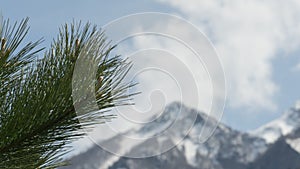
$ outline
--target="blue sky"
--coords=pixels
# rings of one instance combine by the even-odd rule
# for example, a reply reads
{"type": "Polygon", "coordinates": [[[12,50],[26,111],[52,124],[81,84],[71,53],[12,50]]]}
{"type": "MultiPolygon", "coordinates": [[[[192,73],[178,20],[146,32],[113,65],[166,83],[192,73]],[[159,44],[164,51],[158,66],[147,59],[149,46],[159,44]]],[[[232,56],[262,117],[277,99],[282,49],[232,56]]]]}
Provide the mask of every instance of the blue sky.
{"type": "Polygon", "coordinates": [[[9,18],[14,21],[19,20],[27,16],[30,17],[30,22],[31,30],[27,39],[36,40],[44,36],[45,42],[41,45],[48,46],[56,35],[60,26],[66,22],[70,23],[73,19],[76,20],[88,21],[101,27],[109,22],[122,16],[140,12],[161,12],[174,14],[186,19],[194,24],[207,35],[216,47],[225,67],[226,78],[228,83],[228,98],[224,114],[223,121],[234,128],[242,130],[249,130],[254,129],[267,122],[279,116],[284,111],[291,107],[300,97],[300,93],[298,87],[300,84],[300,68],[296,69],[296,65],[300,63],[300,55],[299,40],[295,37],[300,37],[300,33],[296,31],[300,23],[300,15],[296,15],[300,9],[300,5],[294,0],[273,2],[274,1],[244,1],[249,4],[244,5],[237,1],[199,1],[194,0],[187,2],[177,0],[151,1],[131,0],[133,1],[108,1],[104,2],[92,0],[82,1],[72,1],[68,0],[62,1],[55,0],[51,1],[44,1],[31,0],[27,1],[8,1],[2,2],[0,9],[4,17],[9,18]],[[249,55],[252,51],[254,55],[249,55]],[[258,50],[253,52],[253,49],[258,50]]]}

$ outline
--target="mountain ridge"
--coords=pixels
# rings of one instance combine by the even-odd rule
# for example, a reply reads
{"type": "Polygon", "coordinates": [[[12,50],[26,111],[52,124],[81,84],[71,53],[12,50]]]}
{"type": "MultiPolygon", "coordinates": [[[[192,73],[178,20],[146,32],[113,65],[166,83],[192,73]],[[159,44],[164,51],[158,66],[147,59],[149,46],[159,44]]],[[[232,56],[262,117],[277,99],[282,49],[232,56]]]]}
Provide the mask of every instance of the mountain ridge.
{"type": "MultiPolygon", "coordinates": [[[[151,168],[168,168],[176,166],[180,166],[188,169],[205,168],[224,169],[228,168],[233,169],[243,169],[261,155],[267,150],[267,145],[264,139],[242,132],[235,130],[221,123],[219,123],[213,136],[205,143],[199,143],[198,138],[204,125],[216,125],[217,121],[213,118],[209,118],[205,113],[189,108],[179,102],[175,102],[168,105],[161,116],[152,122],[135,131],[133,130],[125,134],[135,134],[135,136],[147,136],[151,133],[152,138],[131,147],[127,151],[123,152],[125,157],[120,157],[112,154],[100,148],[95,148],[96,145],[87,151],[86,153],[80,154],[69,160],[74,164],[68,168],[90,169],[97,168],[105,168],[113,169],[122,167],[130,169],[151,168]],[[148,157],[141,159],[137,159],[127,158],[126,156],[133,156],[159,154],[162,149],[166,149],[166,147],[171,150],[156,156],[148,157]],[[166,126],[166,130],[162,129],[166,126]]],[[[118,135],[106,141],[106,146],[117,150],[127,145],[121,145],[123,140],[122,136],[118,135]]]]}
{"type": "Polygon", "coordinates": [[[277,139],[278,139],[291,133],[295,130],[299,128],[300,128],[300,104],[298,101],[294,106],[287,111],[283,113],[283,115],[276,119],[266,124],[251,132],[250,133],[264,139],[269,143],[273,143],[277,141],[277,139]]]}

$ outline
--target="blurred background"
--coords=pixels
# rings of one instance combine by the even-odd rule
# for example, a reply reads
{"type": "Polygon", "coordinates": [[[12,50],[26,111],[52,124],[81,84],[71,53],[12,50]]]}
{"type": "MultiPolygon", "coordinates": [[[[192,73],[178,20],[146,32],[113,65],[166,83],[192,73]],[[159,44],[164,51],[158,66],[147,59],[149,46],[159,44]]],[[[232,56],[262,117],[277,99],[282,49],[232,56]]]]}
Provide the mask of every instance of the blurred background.
{"type": "MultiPolygon", "coordinates": [[[[212,140],[220,140],[227,137],[231,142],[215,141],[219,147],[215,149],[213,143],[208,143],[200,146],[191,139],[178,146],[178,153],[182,153],[182,157],[173,155],[177,150],[172,149],[172,154],[167,154],[165,158],[168,162],[172,157],[185,160],[183,168],[245,168],[245,166],[252,168],[272,168],[271,164],[267,164],[268,159],[277,160],[275,156],[281,153],[287,154],[286,161],[281,162],[292,166],[272,166],[300,168],[298,151],[300,146],[298,124],[300,117],[299,109],[300,105],[300,93],[298,88],[300,84],[300,2],[296,0],[279,0],[275,1],[267,0],[206,0],[202,1],[194,0],[187,1],[173,0],[161,0],[143,1],[139,0],[125,1],[116,0],[112,1],[95,1],[91,0],[83,1],[43,1],[30,0],[17,2],[11,1],[2,2],[0,9],[4,18],[9,18],[13,21],[20,20],[25,17],[30,17],[31,28],[27,39],[36,40],[43,37],[45,41],[42,45],[48,47],[56,35],[61,25],[75,21],[90,22],[102,27],[116,19],[130,14],[146,12],[158,12],[171,14],[183,18],[198,28],[209,39],[216,49],[225,74],[227,98],[221,125],[223,129],[217,130],[212,140]],[[225,154],[220,153],[228,150],[231,146],[239,148],[231,153],[225,154]],[[270,146],[283,148],[286,144],[291,150],[271,149],[270,146]]],[[[175,69],[186,59],[185,66],[192,70],[198,70],[196,79],[193,85],[199,90],[197,101],[191,98],[183,103],[183,110],[187,112],[199,111],[203,118],[209,110],[213,94],[208,75],[202,64],[195,64],[192,60],[188,60],[188,51],[177,44],[161,37],[149,37],[145,36],[132,39],[119,46],[115,52],[125,57],[131,56],[138,67],[143,67],[150,63],[165,63],[175,75],[182,73],[184,69],[175,69]],[[167,53],[154,51],[132,55],[132,51],[148,48],[157,48],[176,53],[177,59],[167,53]],[[134,60],[139,54],[143,59],[134,60]],[[150,57],[154,55],[158,57],[150,57]]],[[[138,109],[142,111],[157,112],[167,105],[163,112],[169,112],[176,111],[178,96],[176,92],[176,86],[170,87],[168,76],[152,74],[150,75],[146,73],[140,78],[141,84],[137,90],[146,91],[136,99],[138,109]],[[152,93],[150,98],[148,92],[152,92],[154,88],[161,92],[152,93]],[[169,95],[166,99],[162,94],[169,95]]],[[[104,168],[119,168],[137,168],[141,166],[154,167],[147,163],[156,163],[158,168],[170,168],[173,164],[163,163],[164,156],[154,157],[149,160],[132,161],[114,156],[101,159],[105,162],[110,161],[104,168]]],[[[93,163],[90,156],[96,159],[97,155],[87,155],[80,156],[82,152],[90,151],[93,143],[90,139],[84,139],[73,144],[77,158],[81,159],[85,156],[89,164],[93,163]]],[[[117,142],[119,134],[125,132],[132,127],[117,119],[111,125],[123,129],[111,135],[115,137],[112,142],[117,142]]],[[[175,26],[167,22],[158,26],[169,31],[183,31],[181,25],[175,26]]],[[[93,134],[94,140],[104,140],[105,130],[97,128],[93,134]]],[[[194,37],[186,32],[182,32],[187,34],[190,42],[194,42],[194,37]]],[[[157,113],[143,115],[143,119],[148,118],[157,113]]],[[[110,156],[101,151],[99,157],[110,156]]],[[[284,160],[281,154],[278,159],[284,160]]],[[[102,165],[95,163],[96,168],[102,165]]],[[[133,151],[133,147],[125,151],[133,151]]],[[[194,88],[185,83],[186,87],[194,88]]],[[[179,78],[185,77],[183,73],[179,78]]],[[[131,146],[138,149],[137,145],[131,146]]],[[[138,27],[134,29],[144,29],[138,27]]]]}

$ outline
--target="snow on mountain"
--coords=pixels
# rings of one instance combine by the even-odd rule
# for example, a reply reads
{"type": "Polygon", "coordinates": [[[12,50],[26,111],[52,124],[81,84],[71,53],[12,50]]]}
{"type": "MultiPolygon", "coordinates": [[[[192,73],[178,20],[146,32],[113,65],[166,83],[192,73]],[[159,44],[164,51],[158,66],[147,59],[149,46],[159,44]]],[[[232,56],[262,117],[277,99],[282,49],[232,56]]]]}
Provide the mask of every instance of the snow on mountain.
{"type": "Polygon", "coordinates": [[[300,107],[300,100],[298,100],[297,102],[296,100],[295,109],[298,109],[299,111],[300,107]]]}
{"type": "Polygon", "coordinates": [[[135,159],[117,156],[103,150],[96,145],[85,153],[74,157],[70,160],[73,165],[69,167],[73,169],[79,168],[82,169],[86,168],[90,169],[97,168],[109,169],[124,168],[136,169],[143,168],[173,168],[179,167],[189,169],[204,168],[225,169],[229,168],[234,169],[243,169],[260,155],[266,151],[267,145],[264,139],[245,133],[234,130],[227,126],[221,123],[218,125],[214,133],[206,142],[202,143],[198,140],[202,130],[206,125],[215,126],[218,122],[214,119],[209,117],[205,114],[185,106],[178,102],[174,102],[167,106],[164,110],[161,116],[141,128],[124,133],[128,137],[149,138],[137,144],[126,141],[122,135],[118,135],[99,144],[109,148],[121,155],[137,157],[141,155],[146,157],[142,159],[135,159]],[[168,150],[170,151],[164,152],[161,150],[168,150]],[[149,157],[154,154],[159,155],[149,157]]]}
{"type": "MultiPolygon", "coordinates": [[[[206,142],[200,143],[198,139],[202,129],[205,127],[204,124],[209,125],[214,125],[219,122],[212,118],[208,118],[206,114],[199,112],[195,109],[191,109],[179,103],[175,102],[167,106],[162,116],[140,129],[138,133],[142,135],[151,133],[155,135],[156,132],[160,133],[167,125],[167,134],[164,136],[159,137],[159,139],[148,140],[143,144],[147,147],[139,145],[130,151],[129,153],[134,153],[138,152],[142,154],[148,154],[157,150],[164,145],[175,145],[176,153],[168,152],[155,157],[155,161],[160,161],[161,164],[165,162],[161,159],[166,159],[174,163],[167,165],[169,167],[177,164],[177,161],[171,160],[175,156],[183,156],[185,163],[191,167],[198,168],[212,168],[216,169],[231,168],[244,168],[249,163],[255,160],[255,158],[267,150],[267,143],[262,139],[234,130],[223,124],[219,124],[211,138],[206,142]],[[178,141],[182,137],[183,141],[178,141]],[[169,123],[176,120],[174,123],[169,123]]],[[[110,168],[122,167],[126,166],[129,168],[143,168],[146,164],[149,165],[147,160],[139,161],[140,165],[136,166],[137,160],[136,161],[126,158],[122,158],[110,168]]]]}
{"type": "Polygon", "coordinates": [[[203,143],[199,143],[199,135],[201,134],[201,130],[206,126],[204,126],[205,120],[209,121],[205,125],[210,125],[212,126],[219,122],[212,118],[208,118],[206,114],[199,112],[195,109],[191,109],[179,103],[176,102],[169,105],[165,110],[162,116],[146,126],[139,131],[145,133],[151,133],[151,131],[156,131],[160,129],[158,129],[176,119],[175,123],[172,124],[172,128],[168,128],[168,136],[171,141],[180,149],[184,148],[184,153],[187,161],[190,165],[195,166],[199,166],[199,160],[196,159],[200,156],[207,157],[211,159],[228,159],[235,158],[236,161],[242,163],[248,163],[254,160],[257,155],[261,153],[266,149],[266,145],[264,141],[251,136],[247,134],[236,131],[221,123],[217,127],[214,134],[207,142],[203,143]],[[178,138],[184,138],[181,143],[178,140],[178,138]]]}
{"type": "Polygon", "coordinates": [[[284,138],[283,136],[282,138],[278,139],[275,143],[271,144],[269,144],[267,151],[261,155],[257,157],[257,158],[253,163],[249,164],[247,169],[299,169],[300,167],[300,154],[296,151],[288,144],[284,138]]]}
{"type": "Polygon", "coordinates": [[[261,127],[253,132],[251,133],[253,134],[260,137],[264,138],[267,142],[268,143],[273,143],[279,138],[284,135],[288,134],[289,133],[293,130],[293,126],[287,123],[288,122],[284,119],[280,118],[281,119],[277,119],[261,127]]]}
{"type": "Polygon", "coordinates": [[[279,118],[265,125],[264,125],[256,130],[251,132],[251,134],[252,134],[265,139],[268,143],[273,143],[279,138],[283,136],[285,136],[289,134],[300,127],[300,102],[298,101],[293,108],[287,111],[279,118]]]}
{"type": "Polygon", "coordinates": [[[283,138],[285,139],[287,144],[288,144],[296,151],[300,154],[300,128],[293,130],[293,132],[292,132],[283,138]]]}
{"type": "Polygon", "coordinates": [[[300,153],[300,138],[296,138],[298,139],[287,139],[287,143],[295,150],[299,153],[300,153]]]}

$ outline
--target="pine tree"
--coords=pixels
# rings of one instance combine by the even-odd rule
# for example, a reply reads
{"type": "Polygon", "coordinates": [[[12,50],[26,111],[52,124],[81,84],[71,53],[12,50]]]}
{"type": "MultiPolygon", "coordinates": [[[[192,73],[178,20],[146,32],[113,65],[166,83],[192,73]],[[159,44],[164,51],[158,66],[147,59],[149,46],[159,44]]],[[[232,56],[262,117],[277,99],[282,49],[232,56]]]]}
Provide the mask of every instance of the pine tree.
{"type": "Polygon", "coordinates": [[[123,82],[125,77],[132,64],[118,56],[111,56],[111,52],[114,48],[106,39],[104,33],[96,27],[88,23],[84,25],[80,23],[65,24],[59,31],[58,37],[54,41],[49,49],[39,48],[42,40],[34,42],[25,43],[24,40],[29,31],[28,22],[28,17],[19,23],[11,24],[8,19],[0,22],[0,36],[1,40],[0,47],[0,103],[0,168],[3,169],[7,168],[11,169],[18,168],[26,169],[35,168],[54,168],[58,166],[65,165],[61,157],[66,153],[70,151],[67,145],[73,141],[80,138],[84,135],[84,131],[79,129],[86,127],[91,127],[95,124],[101,122],[105,119],[109,119],[113,117],[107,113],[112,107],[129,104],[131,94],[126,93],[132,84],[123,82]],[[86,113],[80,115],[76,114],[74,103],[79,105],[88,101],[90,96],[85,96],[80,100],[72,100],[72,81],[73,73],[76,62],[80,57],[82,59],[97,63],[96,81],[92,81],[88,84],[95,93],[98,112],[93,108],[86,106],[84,108],[86,113]]]}

